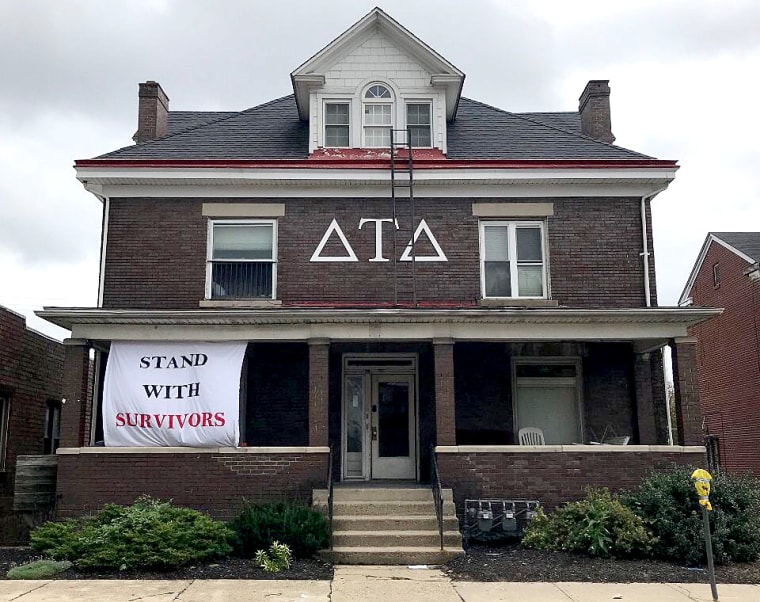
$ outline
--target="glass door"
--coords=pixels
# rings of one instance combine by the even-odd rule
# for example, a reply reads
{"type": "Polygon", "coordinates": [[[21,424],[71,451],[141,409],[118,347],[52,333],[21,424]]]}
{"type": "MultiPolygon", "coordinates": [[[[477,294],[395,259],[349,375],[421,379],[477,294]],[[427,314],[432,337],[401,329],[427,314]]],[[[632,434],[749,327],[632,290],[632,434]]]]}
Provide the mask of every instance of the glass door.
{"type": "Polygon", "coordinates": [[[414,375],[374,374],[372,378],[372,402],[370,423],[371,433],[371,478],[376,479],[414,479],[416,475],[416,447],[414,375]]]}

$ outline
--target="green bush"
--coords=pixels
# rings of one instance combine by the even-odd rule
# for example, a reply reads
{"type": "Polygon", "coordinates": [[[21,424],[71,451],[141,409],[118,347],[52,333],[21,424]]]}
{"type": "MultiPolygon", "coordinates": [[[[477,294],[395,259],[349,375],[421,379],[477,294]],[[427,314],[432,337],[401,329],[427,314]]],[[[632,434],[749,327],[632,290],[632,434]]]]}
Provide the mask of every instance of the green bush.
{"type": "Polygon", "coordinates": [[[58,561],[43,559],[42,560],[34,561],[14,567],[8,570],[6,577],[12,580],[32,580],[47,579],[68,570],[73,564],[68,561],[58,561]]]}
{"type": "Polygon", "coordinates": [[[641,520],[615,496],[605,489],[597,490],[588,489],[584,500],[564,504],[547,516],[541,511],[526,529],[522,544],[527,547],[552,550],[561,550],[602,557],[632,557],[644,555],[651,550],[653,539],[641,520]]]}
{"type": "MultiPolygon", "coordinates": [[[[638,489],[624,498],[626,505],[642,518],[658,539],[652,550],[660,557],[697,564],[705,559],[702,517],[697,495],[690,476],[693,468],[675,467],[670,470],[654,473],[642,482],[638,489]]],[[[732,561],[752,561],[760,558],[760,480],[747,475],[735,475],[719,473],[714,476],[710,498],[714,509],[709,513],[714,557],[717,563],[732,561]]]]}
{"type": "Polygon", "coordinates": [[[82,569],[149,569],[169,570],[195,562],[227,555],[232,551],[229,541],[233,534],[222,522],[216,521],[201,512],[187,508],[175,507],[169,503],[142,497],[129,507],[108,504],[95,516],[80,519],[46,523],[37,528],[31,535],[31,544],[33,548],[55,559],[69,560],[82,569]]]}
{"type": "Polygon", "coordinates": [[[326,522],[322,514],[302,504],[291,502],[272,503],[247,505],[240,514],[230,525],[235,532],[234,545],[237,553],[252,559],[258,550],[269,548],[276,541],[287,545],[295,557],[302,558],[312,556],[314,552],[327,546],[328,542],[328,531],[326,522]]]}

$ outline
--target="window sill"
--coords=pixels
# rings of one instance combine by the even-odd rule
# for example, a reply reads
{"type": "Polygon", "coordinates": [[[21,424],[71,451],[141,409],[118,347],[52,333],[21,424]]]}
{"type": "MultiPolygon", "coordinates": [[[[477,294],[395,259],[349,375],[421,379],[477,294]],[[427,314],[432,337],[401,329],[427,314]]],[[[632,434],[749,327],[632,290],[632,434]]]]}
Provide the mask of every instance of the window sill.
{"type": "Polygon", "coordinates": [[[481,306],[488,307],[558,307],[559,305],[558,300],[546,299],[531,299],[509,298],[484,298],[479,301],[481,306]]]}
{"type": "Polygon", "coordinates": [[[282,305],[282,301],[274,299],[255,299],[245,300],[239,299],[235,300],[219,299],[205,299],[200,301],[199,306],[202,308],[255,308],[278,307],[282,305]]]}

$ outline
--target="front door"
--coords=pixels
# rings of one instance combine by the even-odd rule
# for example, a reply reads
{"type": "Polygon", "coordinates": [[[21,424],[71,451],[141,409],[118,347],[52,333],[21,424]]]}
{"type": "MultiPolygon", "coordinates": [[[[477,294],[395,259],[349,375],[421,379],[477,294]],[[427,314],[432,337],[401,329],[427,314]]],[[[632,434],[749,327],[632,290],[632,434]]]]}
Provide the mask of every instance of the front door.
{"type": "Polygon", "coordinates": [[[414,379],[412,375],[374,375],[372,379],[371,438],[371,478],[376,479],[414,479],[416,474],[415,448],[414,379]]]}
{"type": "Polygon", "coordinates": [[[343,407],[342,468],[343,478],[347,480],[392,479],[416,479],[417,472],[416,358],[398,358],[348,359],[345,363],[343,383],[343,407]]]}

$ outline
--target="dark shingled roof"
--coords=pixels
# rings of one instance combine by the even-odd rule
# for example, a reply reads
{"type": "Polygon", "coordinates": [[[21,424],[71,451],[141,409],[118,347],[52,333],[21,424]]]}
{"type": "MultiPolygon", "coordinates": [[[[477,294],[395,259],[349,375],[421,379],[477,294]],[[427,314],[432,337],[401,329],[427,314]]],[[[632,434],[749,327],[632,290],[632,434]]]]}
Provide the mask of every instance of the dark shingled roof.
{"type": "Polygon", "coordinates": [[[187,111],[171,111],[169,114],[168,129],[168,134],[171,135],[190,129],[224,118],[237,114],[237,112],[209,112],[187,111]]]}
{"type": "MultiPolygon", "coordinates": [[[[305,159],[308,155],[308,124],[299,120],[293,94],[240,112],[170,112],[169,133],[166,137],[127,147],[102,155],[97,159],[188,160],[256,160],[305,159]]],[[[512,113],[461,97],[456,119],[448,125],[448,158],[470,160],[486,159],[507,160],[639,160],[651,157],[592,139],[580,134],[580,119],[578,113],[512,113]]]]}
{"type": "Polygon", "coordinates": [[[711,232],[710,234],[723,241],[751,258],[756,262],[760,262],[760,232],[711,232]]]}

